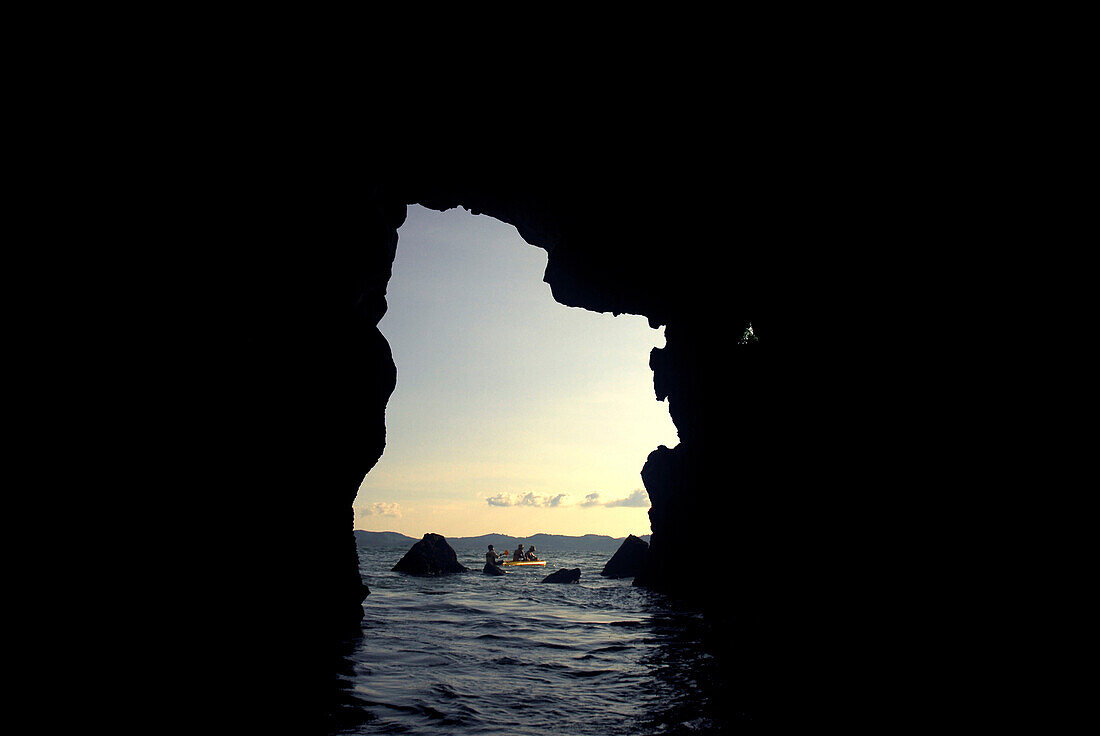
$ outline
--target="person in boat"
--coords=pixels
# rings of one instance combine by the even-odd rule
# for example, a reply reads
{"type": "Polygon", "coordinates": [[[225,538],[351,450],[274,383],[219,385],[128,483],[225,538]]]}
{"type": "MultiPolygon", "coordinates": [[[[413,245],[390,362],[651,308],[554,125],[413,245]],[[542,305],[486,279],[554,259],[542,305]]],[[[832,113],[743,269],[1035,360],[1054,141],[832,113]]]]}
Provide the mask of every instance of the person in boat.
{"type": "Polygon", "coordinates": [[[494,565],[500,565],[502,558],[498,556],[494,549],[494,545],[490,544],[488,546],[488,550],[485,555],[486,563],[494,565]]]}
{"type": "Polygon", "coordinates": [[[525,560],[530,561],[538,561],[539,559],[535,554],[536,550],[533,544],[528,550],[525,555],[525,560]]]}
{"type": "Polygon", "coordinates": [[[523,550],[523,545],[519,544],[513,556],[513,561],[521,561],[525,560],[525,554],[523,550]]]}

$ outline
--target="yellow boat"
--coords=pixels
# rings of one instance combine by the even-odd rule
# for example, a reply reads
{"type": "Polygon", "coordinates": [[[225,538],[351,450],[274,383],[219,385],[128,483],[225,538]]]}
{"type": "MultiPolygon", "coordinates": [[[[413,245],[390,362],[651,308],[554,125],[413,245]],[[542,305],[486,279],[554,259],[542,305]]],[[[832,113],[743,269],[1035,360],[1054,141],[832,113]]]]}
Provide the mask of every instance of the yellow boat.
{"type": "Polygon", "coordinates": [[[547,562],[545,560],[533,561],[517,561],[507,560],[502,562],[502,565],[507,566],[546,566],[547,562]]]}

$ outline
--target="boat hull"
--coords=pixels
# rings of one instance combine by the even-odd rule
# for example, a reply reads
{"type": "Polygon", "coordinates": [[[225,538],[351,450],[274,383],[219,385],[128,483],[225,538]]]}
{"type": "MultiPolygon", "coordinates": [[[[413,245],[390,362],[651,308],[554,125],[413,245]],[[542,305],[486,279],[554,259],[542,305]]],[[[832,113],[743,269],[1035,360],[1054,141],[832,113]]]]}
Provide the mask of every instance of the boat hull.
{"type": "Polygon", "coordinates": [[[546,566],[546,561],[504,561],[501,563],[505,566],[546,566]]]}

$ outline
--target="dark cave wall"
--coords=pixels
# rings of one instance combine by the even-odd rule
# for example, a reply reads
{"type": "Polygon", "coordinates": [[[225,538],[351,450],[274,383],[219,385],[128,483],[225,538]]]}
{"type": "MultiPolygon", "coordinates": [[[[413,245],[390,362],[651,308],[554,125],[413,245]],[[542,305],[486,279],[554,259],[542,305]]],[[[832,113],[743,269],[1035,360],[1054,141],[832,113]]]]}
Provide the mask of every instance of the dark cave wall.
{"type": "Polygon", "coordinates": [[[385,407],[396,384],[396,371],[388,345],[376,325],[385,312],[385,294],[396,246],[396,231],[406,211],[375,196],[351,195],[343,183],[314,187],[307,196],[296,182],[286,182],[294,198],[274,197],[256,204],[248,219],[266,223],[261,233],[233,252],[234,258],[214,261],[237,285],[223,315],[232,319],[223,350],[212,359],[213,366],[226,372],[219,390],[226,419],[216,423],[234,476],[215,478],[233,490],[224,495],[225,509],[215,509],[214,516],[245,519],[254,533],[239,541],[242,547],[222,559],[246,561],[227,597],[250,598],[266,608],[265,632],[282,640],[287,661],[309,660],[332,641],[358,629],[366,588],[361,584],[354,540],[352,503],[365,473],[379,460],[385,444],[385,407]],[[277,577],[248,583],[248,568],[278,571],[277,577]]]}

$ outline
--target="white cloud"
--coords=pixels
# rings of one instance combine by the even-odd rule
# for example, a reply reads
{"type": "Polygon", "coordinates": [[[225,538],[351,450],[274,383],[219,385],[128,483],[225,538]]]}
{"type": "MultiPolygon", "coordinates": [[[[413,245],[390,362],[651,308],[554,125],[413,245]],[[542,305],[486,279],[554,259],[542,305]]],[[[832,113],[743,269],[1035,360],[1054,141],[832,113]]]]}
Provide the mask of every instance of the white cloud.
{"type": "Polygon", "coordinates": [[[650,501],[647,492],[641,488],[633,490],[630,495],[625,498],[612,501],[605,503],[604,506],[609,507],[650,507],[650,501]]]}
{"type": "Polygon", "coordinates": [[[566,492],[552,496],[548,496],[531,492],[521,494],[501,493],[486,499],[487,503],[491,506],[505,507],[518,506],[547,507],[557,507],[568,504],[570,497],[566,492]]]}
{"type": "Polygon", "coordinates": [[[532,492],[520,493],[511,493],[503,492],[484,499],[488,505],[498,507],[533,507],[550,508],[570,505],[581,508],[605,507],[609,508],[622,507],[648,508],[651,504],[647,492],[640,488],[631,492],[627,497],[603,502],[599,492],[593,492],[586,494],[583,501],[572,503],[570,494],[564,493],[551,496],[532,492]]]}
{"type": "Polygon", "coordinates": [[[364,506],[356,507],[357,515],[361,517],[370,516],[390,516],[400,518],[402,515],[400,505],[396,503],[377,502],[364,506]]]}

